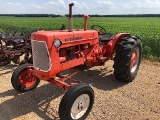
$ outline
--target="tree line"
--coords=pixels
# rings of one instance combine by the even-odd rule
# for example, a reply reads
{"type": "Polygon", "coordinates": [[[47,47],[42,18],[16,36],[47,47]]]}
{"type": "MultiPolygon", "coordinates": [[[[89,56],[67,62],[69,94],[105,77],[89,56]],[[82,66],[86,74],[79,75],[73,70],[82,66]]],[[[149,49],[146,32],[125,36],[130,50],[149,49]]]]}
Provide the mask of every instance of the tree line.
{"type": "Polygon", "coordinates": [[[50,14],[0,14],[0,16],[7,16],[20,17],[61,17],[63,15],[50,14]]]}
{"type": "MultiPolygon", "coordinates": [[[[92,15],[88,15],[91,17],[160,17],[160,14],[125,14],[111,15],[101,15],[96,14],[92,15]]],[[[70,15],[67,14],[63,15],[49,14],[0,14],[0,16],[7,16],[22,17],[67,17],[70,15]]],[[[77,14],[73,15],[73,17],[82,17],[85,15],[81,14],[77,14]]]]}

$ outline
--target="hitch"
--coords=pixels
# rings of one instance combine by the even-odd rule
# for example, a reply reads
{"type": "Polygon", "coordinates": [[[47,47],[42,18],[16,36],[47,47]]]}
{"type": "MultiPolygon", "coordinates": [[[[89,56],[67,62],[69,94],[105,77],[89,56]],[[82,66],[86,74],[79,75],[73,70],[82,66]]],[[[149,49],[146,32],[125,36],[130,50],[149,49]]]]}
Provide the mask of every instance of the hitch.
{"type": "Polygon", "coordinates": [[[76,79],[70,78],[79,72],[79,70],[77,70],[72,73],[65,75],[63,75],[57,74],[56,78],[52,78],[47,81],[50,82],[52,84],[53,84],[62,89],[67,90],[73,86],[78,83],[80,83],[80,81],[78,80],[74,80],[76,79]]]}

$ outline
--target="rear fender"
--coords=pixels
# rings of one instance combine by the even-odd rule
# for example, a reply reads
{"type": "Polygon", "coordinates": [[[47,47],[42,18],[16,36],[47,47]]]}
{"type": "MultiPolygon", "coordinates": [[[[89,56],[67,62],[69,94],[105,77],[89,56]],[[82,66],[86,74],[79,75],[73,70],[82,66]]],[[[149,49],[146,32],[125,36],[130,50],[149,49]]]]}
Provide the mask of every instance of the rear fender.
{"type": "Polygon", "coordinates": [[[116,50],[118,44],[122,39],[122,38],[130,36],[130,34],[128,33],[119,33],[121,34],[117,34],[112,40],[108,42],[105,48],[106,50],[106,54],[104,55],[112,59],[114,57],[112,57],[116,50]]]}
{"type": "Polygon", "coordinates": [[[123,39],[121,38],[128,37],[131,35],[128,33],[121,33],[119,34],[118,34],[114,37],[113,42],[113,47],[112,51],[115,51],[119,42],[123,39]]]}

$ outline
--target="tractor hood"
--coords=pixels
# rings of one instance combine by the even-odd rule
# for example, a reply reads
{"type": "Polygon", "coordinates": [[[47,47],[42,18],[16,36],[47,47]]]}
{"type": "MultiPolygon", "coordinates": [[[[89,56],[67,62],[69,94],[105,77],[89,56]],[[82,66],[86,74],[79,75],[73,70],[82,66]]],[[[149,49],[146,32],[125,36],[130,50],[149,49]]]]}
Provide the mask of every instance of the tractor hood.
{"type": "Polygon", "coordinates": [[[46,42],[49,49],[50,49],[53,45],[54,40],[59,39],[62,43],[62,45],[71,44],[75,45],[78,44],[83,41],[84,43],[88,41],[89,40],[99,39],[98,38],[98,32],[95,30],[86,30],[88,31],[80,30],[75,30],[71,32],[66,31],[68,30],[58,31],[47,31],[41,30],[43,31],[37,31],[39,32],[32,33],[31,38],[33,40],[41,41],[45,41],[46,42]]]}

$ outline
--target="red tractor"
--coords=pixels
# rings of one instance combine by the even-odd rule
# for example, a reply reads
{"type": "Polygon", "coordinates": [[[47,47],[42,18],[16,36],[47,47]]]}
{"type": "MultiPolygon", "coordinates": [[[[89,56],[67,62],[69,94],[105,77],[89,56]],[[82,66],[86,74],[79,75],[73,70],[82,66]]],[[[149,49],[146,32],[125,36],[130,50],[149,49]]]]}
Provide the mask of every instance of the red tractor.
{"type": "Polygon", "coordinates": [[[60,103],[59,110],[59,116],[61,120],[84,120],[89,113],[93,105],[94,101],[94,92],[90,86],[77,80],[70,78],[79,71],[75,71],[72,73],[67,75],[59,74],[63,71],[73,68],[79,68],[79,66],[86,66],[90,67],[95,66],[102,66],[108,60],[114,60],[114,73],[116,78],[121,81],[130,82],[134,79],[137,74],[139,67],[141,59],[142,45],[140,40],[138,37],[132,36],[128,33],[122,33],[115,35],[106,32],[104,28],[97,25],[93,25],[89,31],[87,28],[87,22],[88,16],[84,16],[84,29],[80,30],[72,30],[72,9],[73,3],[69,5],[70,10],[69,19],[69,30],[39,31],[31,34],[32,51],[33,59],[33,64],[25,64],[20,66],[13,72],[11,80],[12,85],[14,89],[20,92],[26,92],[35,89],[38,85],[41,79],[55,85],[65,90],[68,90],[63,97],[60,103]]]}

